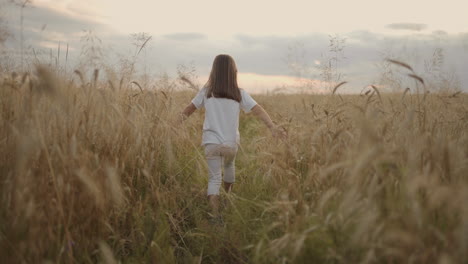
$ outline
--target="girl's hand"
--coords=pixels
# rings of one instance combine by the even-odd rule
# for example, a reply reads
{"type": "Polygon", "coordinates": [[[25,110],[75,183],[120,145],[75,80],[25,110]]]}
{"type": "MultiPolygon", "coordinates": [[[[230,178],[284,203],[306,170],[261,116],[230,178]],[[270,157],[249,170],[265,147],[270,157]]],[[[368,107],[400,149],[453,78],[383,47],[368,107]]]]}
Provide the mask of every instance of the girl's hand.
{"type": "Polygon", "coordinates": [[[177,122],[176,120],[176,125],[177,127],[181,126],[184,121],[194,112],[197,110],[197,109],[193,103],[190,103],[190,104],[186,106],[186,108],[182,111],[178,117],[177,122]]]}
{"type": "Polygon", "coordinates": [[[284,128],[278,126],[274,124],[269,116],[265,110],[258,104],[252,108],[252,112],[255,116],[259,117],[270,130],[275,138],[279,138],[283,141],[287,139],[287,134],[284,128]]]}
{"type": "Polygon", "coordinates": [[[283,128],[279,126],[274,126],[271,130],[273,137],[278,138],[284,141],[285,140],[287,139],[287,134],[284,128],[283,128]]]}

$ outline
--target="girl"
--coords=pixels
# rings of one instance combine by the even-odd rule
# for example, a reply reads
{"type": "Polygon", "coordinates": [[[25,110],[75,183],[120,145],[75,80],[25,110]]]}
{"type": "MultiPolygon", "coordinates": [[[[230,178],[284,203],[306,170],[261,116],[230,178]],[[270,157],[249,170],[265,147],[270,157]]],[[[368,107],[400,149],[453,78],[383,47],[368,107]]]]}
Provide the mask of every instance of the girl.
{"type": "Polygon", "coordinates": [[[262,120],[275,136],[285,137],[285,132],[274,125],[268,114],[265,111],[248,93],[238,87],[237,78],[237,70],[235,62],[231,56],[222,54],[215,57],[209,78],[206,84],[198,93],[188,106],[182,111],[182,118],[184,119],[191,115],[196,109],[205,108],[205,118],[203,128],[202,146],[204,146],[209,172],[209,178],[207,195],[214,216],[218,216],[218,199],[222,178],[221,170],[224,166],[224,188],[226,192],[230,191],[235,181],[235,158],[240,140],[238,128],[239,124],[239,113],[241,108],[246,113],[251,112],[262,120]]]}

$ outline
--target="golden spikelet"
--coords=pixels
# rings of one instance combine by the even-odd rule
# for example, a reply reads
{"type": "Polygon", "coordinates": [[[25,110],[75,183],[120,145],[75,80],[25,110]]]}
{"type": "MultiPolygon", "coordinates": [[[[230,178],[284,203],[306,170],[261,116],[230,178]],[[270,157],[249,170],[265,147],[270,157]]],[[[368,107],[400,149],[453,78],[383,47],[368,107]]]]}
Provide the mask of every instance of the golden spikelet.
{"type": "Polygon", "coordinates": [[[371,85],[371,86],[377,94],[379,98],[379,99],[382,103],[382,98],[380,93],[376,86],[375,85],[371,85]]]}
{"type": "Polygon", "coordinates": [[[187,78],[188,77],[181,75],[183,76],[178,77],[181,78],[179,79],[188,84],[189,84],[189,87],[196,91],[198,91],[199,90],[196,85],[194,85],[192,81],[187,78]]]}
{"type": "Polygon", "coordinates": [[[414,72],[412,68],[412,67],[405,63],[397,60],[392,59],[388,59],[387,57],[386,61],[390,62],[390,63],[398,65],[407,69],[413,72],[414,72]]]}
{"type": "Polygon", "coordinates": [[[80,80],[82,85],[86,84],[85,83],[84,77],[82,73],[80,72],[82,71],[76,70],[74,72],[77,76],[78,74],[78,76],[80,80]]]}
{"type": "Polygon", "coordinates": [[[408,76],[414,79],[415,79],[420,82],[420,83],[424,85],[425,84],[423,78],[422,78],[419,76],[415,74],[408,74],[408,76]]]}
{"type": "Polygon", "coordinates": [[[410,92],[410,88],[408,87],[407,87],[404,92],[402,97],[404,98],[407,93],[410,92]]]}
{"type": "Polygon", "coordinates": [[[339,87],[347,83],[348,82],[344,81],[335,86],[332,92],[332,94],[336,94],[335,93],[338,89],[339,87]]]}
{"type": "Polygon", "coordinates": [[[133,81],[130,83],[135,85],[140,89],[141,93],[143,93],[143,89],[139,83],[135,81],[133,81]]]}

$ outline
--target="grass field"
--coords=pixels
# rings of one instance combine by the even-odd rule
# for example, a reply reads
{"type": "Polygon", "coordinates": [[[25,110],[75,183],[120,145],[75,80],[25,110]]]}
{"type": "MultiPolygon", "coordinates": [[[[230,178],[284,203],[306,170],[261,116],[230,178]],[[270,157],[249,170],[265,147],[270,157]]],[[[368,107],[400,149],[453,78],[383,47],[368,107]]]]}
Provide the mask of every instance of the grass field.
{"type": "Polygon", "coordinates": [[[40,66],[35,76],[6,76],[0,84],[0,259],[6,263],[308,263],[468,263],[468,97],[465,93],[449,94],[382,94],[375,90],[363,95],[258,95],[254,97],[289,134],[285,142],[274,139],[264,125],[253,116],[242,114],[240,121],[241,145],[236,162],[237,180],[232,194],[222,194],[225,227],[209,225],[207,214],[209,210],[206,199],[207,170],[200,142],[203,113],[196,113],[180,127],[176,125],[177,116],[196,91],[177,92],[169,89],[155,91],[121,88],[118,80],[104,83],[67,76],[57,78],[52,71],[40,66]]]}

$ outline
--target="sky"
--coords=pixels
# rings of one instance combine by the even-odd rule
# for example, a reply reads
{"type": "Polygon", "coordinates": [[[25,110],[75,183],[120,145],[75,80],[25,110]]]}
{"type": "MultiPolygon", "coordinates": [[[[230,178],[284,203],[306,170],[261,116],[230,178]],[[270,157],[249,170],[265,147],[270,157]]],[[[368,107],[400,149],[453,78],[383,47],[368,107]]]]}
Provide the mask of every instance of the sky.
{"type": "MultiPolygon", "coordinates": [[[[68,43],[71,61],[78,61],[83,47],[82,36],[89,30],[102,41],[101,45],[107,59],[117,64],[120,58],[133,56],[135,51],[130,34],[143,32],[152,37],[145,48],[145,52],[138,55],[140,70],[144,64],[146,71],[156,75],[164,73],[175,75],[179,64],[195,68],[200,84],[205,81],[210,70],[213,59],[217,54],[226,53],[234,56],[239,70],[239,82],[247,91],[258,92],[278,90],[288,87],[306,87],[316,92],[322,91],[323,87],[341,81],[348,81],[343,91],[358,92],[370,84],[381,84],[382,89],[406,85],[388,80],[405,79],[404,72],[382,62],[387,57],[404,61],[412,65],[418,74],[432,81],[434,88],[448,84],[468,92],[468,22],[465,18],[468,2],[460,0],[435,1],[431,0],[391,0],[317,1],[291,0],[287,1],[261,0],[214,1],[210,0],[185,1],[177,0],[166,1],[154,0],[33,0],[24,10],[24,41],[26,50],[43,56],[56,57],[58,46],[64,47],[68,43]],[[331,82],[323,76],[324,68],[336,55],[339,63],[331,65],[336,73],[331,82]],[[331,52],[329,46],[332,36],[344,40],[341,53],[331,52]]],[[[0,15],[11,36],[2,47],[5,51],[17,50],[20,46],[20,8],[9,0],[0,0],[0,15]]]]}

